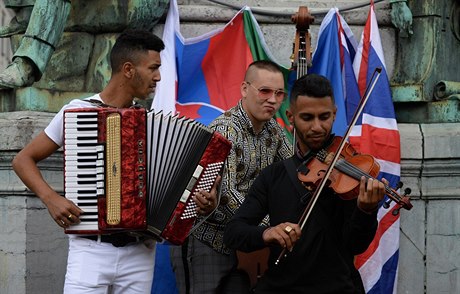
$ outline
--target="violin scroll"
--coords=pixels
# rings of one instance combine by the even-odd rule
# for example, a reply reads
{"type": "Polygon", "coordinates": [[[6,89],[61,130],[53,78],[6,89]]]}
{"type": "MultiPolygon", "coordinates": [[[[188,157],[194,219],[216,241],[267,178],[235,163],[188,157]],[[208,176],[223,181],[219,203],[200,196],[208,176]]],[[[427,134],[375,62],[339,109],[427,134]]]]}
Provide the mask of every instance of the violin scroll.
{"type": "MultiPolygon", "coordinates": [[[[398,197],[400,198],[397,199],[389,198],[384,202],[382,206],[386,209],[388,209],[390,205],[391,201],[396,201],[398,206],[398,207],[394,208],[392,212],[392,213],[395,217],[399,212],[401,208],[406,208],[404,209],[409,210],[414,206],[410,203],[410,199],[407,195],[411,194],[411,190],[410,188],[406,188],[403,194],[398,197]]],[[[397,189],[400,189],[402,187],[402,183],[400,181],[397,186],[397,189]]],[[[392,191],[397,194],[395,190],[392,191]]]]}

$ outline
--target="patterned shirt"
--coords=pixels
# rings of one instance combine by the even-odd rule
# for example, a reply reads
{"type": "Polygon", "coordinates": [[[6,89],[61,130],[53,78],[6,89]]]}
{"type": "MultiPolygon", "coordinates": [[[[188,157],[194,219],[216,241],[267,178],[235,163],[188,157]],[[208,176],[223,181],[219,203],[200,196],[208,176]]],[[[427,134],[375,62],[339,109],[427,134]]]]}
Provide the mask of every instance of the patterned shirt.
{"type": "Polygon", "coordinates": [[[288,158],[292,155],[292,147],[284,133],[274,118],[264,124],[262,131],[256,134],[249,118],[242,106],[241,100],[237,105],[214,120],[209,127],[225,136],[232,144],[232,148],[227,159],[221,185],[221,197],[219,205],[215,212],[206,219],[193,233],[194,237],[211,247],[218,252],[229,255],[231,251],[223,243],[223,236],[225,227],[236,211],[243,202],[251,185],[262,169],[276,161],[282,160],[288,158]]]}

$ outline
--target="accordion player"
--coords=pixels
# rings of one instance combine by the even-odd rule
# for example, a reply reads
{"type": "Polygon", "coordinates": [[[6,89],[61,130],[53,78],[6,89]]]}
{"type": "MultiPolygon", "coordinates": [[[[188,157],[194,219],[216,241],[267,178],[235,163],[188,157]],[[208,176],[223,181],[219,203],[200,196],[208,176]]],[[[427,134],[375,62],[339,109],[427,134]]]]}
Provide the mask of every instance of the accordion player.
{"type": "Polygon", "coordinates": [[[121,232],[131,232],[156,238],[177,245],[181,244],[196,226],[197,218],[196,205],[192,197],[197,190],[210,190],[230,151],[231,143],[220,134],[191,119],[160,113],[148,112],[143,108],[120,109],[99,107],[89,108],[69,109],[64,112],[64,195],[85,211],[80,217],[81,222],[66,229],[66,233],[75,234],[107,234],[121,232]]]}

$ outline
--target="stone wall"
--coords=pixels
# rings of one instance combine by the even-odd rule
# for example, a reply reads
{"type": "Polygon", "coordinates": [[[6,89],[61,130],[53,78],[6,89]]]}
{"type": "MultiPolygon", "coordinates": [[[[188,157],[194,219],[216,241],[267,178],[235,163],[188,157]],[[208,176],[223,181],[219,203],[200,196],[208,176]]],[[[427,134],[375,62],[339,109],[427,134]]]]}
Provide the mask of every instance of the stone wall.
{"type": "MultiPolygon", "coordinates": [[[[0,143],[0,178],[2,183],[0,189],[0,293],[62,293],[67,255],[67,238],[54,222],[45,207],[39,199],[31,194],[11,169],[11,162],[16,153],[49,123],[54,114],[39,112],[13,112],[9,113],[0,113],[0,132],[2,136],[0,143]]],[[[47,182],[57,191],[63,192],[62,156],[57,152],[39,165],[47,182]]]]}

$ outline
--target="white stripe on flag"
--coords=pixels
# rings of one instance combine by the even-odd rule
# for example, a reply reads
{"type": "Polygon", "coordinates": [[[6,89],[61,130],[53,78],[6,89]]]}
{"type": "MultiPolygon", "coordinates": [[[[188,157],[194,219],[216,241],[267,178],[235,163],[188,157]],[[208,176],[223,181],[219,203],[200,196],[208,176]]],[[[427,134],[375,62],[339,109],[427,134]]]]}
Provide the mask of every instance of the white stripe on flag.
{"type": "Polygon", "coordinates": [[[398,130],[397,123],[396,119],[392,118],[388,118],[373,116],[367,113],[363,113],[362,120],[362,125],[367,124],[372,126],[376,128],[386,129],[393,130],[398,130]]]}
{"type": "Polygon", "coordinates": [[[350,137],[361,137],[362,131],[362,126],[360,125],[355,125],[352,129],[350,133],[350,137]]]}
{"type": "Polygon", "coordinates": [[[398,176],[399,178],[400,174],[400,164],[380,159],[376,159],[380,166],[380,172],[382,172],[398,176]]]}
{"type": "MultiPolygon", "coordinates": [[[[323,19],[321,23],[320,28],[318,34],[318,36],[320,36],[324,33],[324,31],[328,25],[329,25],[333,18],[337,17],[336,14],[337,12],[338,14],[338,9],[336,8],[331,8],[323,19]]],[[[316,51],[316,49],[313,54],[313,56],[316,51]]],[[[318,38],[319,41],[319,37],[318,38]]]]}
{"type": "Polygon", "coordinates": [[[178,33],[180,29],[179,18],[179,14],[176,0],[171,0],[163,33],[163,41],[165,44],[165,49],[160,54],[162,65],[160,68],[161,80],[158,84],[155,93],[154,100],[151,107],[157,111],[163,110],[166,113],[175,113],[176,91],[177,74],[176,70],[175,47],[175,36],[177,31],[178,33]]]}
{"type": "MultiPolygon", "coordinates": [[[[372,256],[370,256],[366,262],[360,267],[359,271],[362,277],[366,277],[363,281],[366,292],[367,292],[379,281],[381,274],[382,265],[386,263],[388,259],[392,257],[399,248],[399,240],[395,240],[394,236],[399,236],[399,217],[387,230],[382,236],[378,247],[372,256]]],[[[389,209],[379,209],[379,216],[380,214],[379,220],[387,213],[391,213],[393,207],[396,203],[392,202],[389,209]]]]}
{"type": "Polygon", "coordinates": [[[370,38],[371,46],[376,52],[381,62],[385,69],[386,71],[386,67],[385,62],[381,40],[379,32],[377,20],[375,14],[374,8],[372,5],[371,12],[371,34],[370,38]]]}

